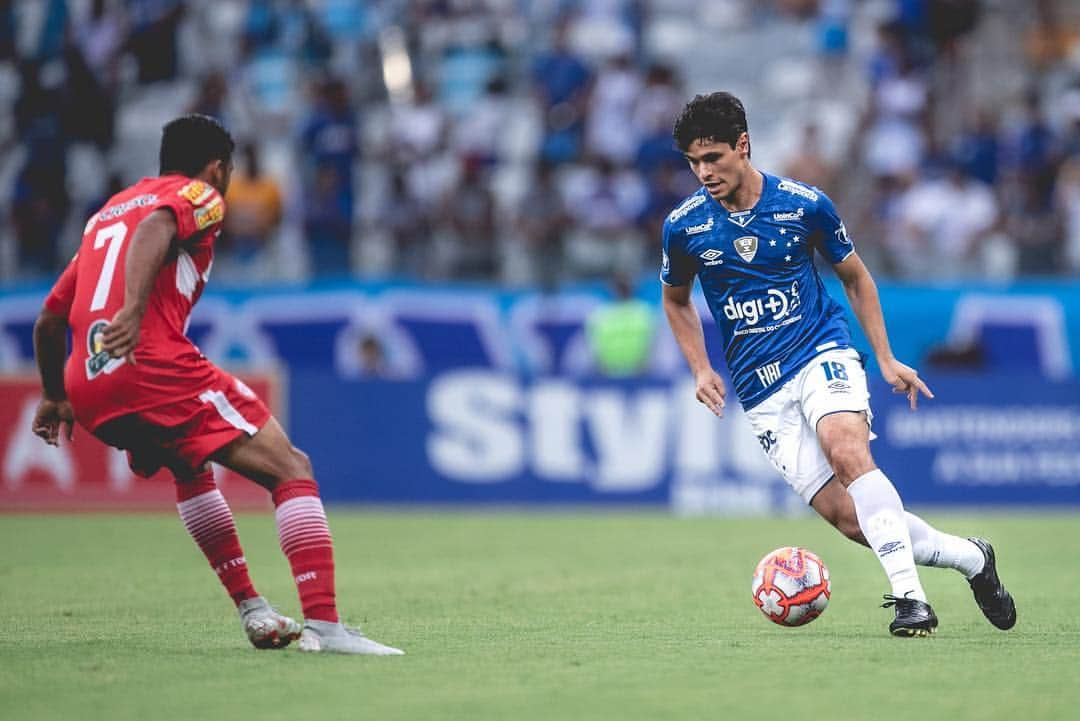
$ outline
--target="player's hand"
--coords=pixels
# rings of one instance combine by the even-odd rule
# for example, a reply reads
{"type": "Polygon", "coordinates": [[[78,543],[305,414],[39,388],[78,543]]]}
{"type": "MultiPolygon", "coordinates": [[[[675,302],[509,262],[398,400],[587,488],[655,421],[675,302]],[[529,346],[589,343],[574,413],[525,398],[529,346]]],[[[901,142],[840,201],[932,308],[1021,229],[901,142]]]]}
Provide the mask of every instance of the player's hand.
{"type": "Polygon", "coordinates": [[[696,398],[718,417],[722,417],[725,404],[726,389],[723,379],[711,368],[700,372],[695,376],[696,388],[696,398]]]}
{"type": "Polygon", "coordinates": [[[32,431],[50,445],[57,446],[61,430],[69,443],[73,440],[74,416],[71,404],[68,400],[55,401],[44,399],[39,404],[32,425],[32,431]]]}
{"type": "Polygon", "coordinates": [[[136,309],[125,306],[116,314],[103,331],[103,348],[114,358],[124,357],[130,364],[135,365],[134,351],[139,339],[139,335],[142,317],[142,312],[136,309]]]}
{"type": "Polygon", "coordinates": [[[911,409],[916,410],[918,399],[920,393],[931,399],[935,396],[923,381],[919,378],[916,370],[894,359],[881,364],[881,371],[884,378],[893,388],[893,393],[903,393],[907,395],[911,409]]]}

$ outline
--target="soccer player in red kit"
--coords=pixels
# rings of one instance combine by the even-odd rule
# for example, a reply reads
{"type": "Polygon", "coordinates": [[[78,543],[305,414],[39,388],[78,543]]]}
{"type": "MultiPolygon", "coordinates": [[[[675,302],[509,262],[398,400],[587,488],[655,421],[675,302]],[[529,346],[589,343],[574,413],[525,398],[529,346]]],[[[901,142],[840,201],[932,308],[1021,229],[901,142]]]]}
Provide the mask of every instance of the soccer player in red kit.
{"type": "Polygon", "coordinates": [[[165,125],[160,148],[160,177],[144,179],[113,197],[87,222],[80,248],[48,295],[34,329],[35,354],[44,386],[32,430],[50,444],[57,444],[61,431],[70,441],[75,421],[108,444],[127,451],[133,472],[146,477],[165,467],[174,475],[179,515],[237,606],[245,633],[257,648],[281,648],[298,639],[300,650],[396,656],[403,651],[377,643],[341,623],[336,609],[332,540],[308,456],[294,447],[266,407],[245,384],[213,365],[185,335],[190,314],[211,273],[214,242],[221,231],[234,144],[228,132],[213,118],[189,114],[165,125]],[[277,613],[253,588],[230,508],[215,485],[209,460],[228,467],[268,489],[272,495],[281,547],[290,564],[304,613],[304,624],[277,613]],[[71,329],[73,349],[65,365],[67,329],[71,329]]]}

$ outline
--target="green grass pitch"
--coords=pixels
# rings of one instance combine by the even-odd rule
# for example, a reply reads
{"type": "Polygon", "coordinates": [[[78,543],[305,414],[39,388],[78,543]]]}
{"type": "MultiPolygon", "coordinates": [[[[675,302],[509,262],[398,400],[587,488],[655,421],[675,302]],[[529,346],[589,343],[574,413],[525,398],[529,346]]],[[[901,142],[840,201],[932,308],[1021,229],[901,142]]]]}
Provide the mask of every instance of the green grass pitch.
{"type": "MultiPolygon", "coordinates": [[[[1003,577],[1017,598],[1020,620],[1013,632],[999,632],[982,619],[961,576],[949,570],[925,569],[922,577],[942,623],[934,639],[893,640],[885,631],[892,612],[877,607],[886,588],[876,559],[816,519],[679,519],[660,514],[470,513],[355,512],[333,508],[330,518],[337,549],[339,600],[348,621],[362,624],[371,637],[407,649],[401,658],[310,657],[295,651],[256,651],[247,645],[228,599],[177,518],[170,515],[0,516],[0,619],[7,630],[0,652],[0,719],[190,720],[195,719],[514,719],[784,719],[1035,720],[1080,718],[1080,615],[1074,594],[1080,593],[1080,515],[927,515],[945,531],[987,535],[996,545],[1003,577]],[[803,545],[817,552],[832,570],[833,599],[823,617],[808,626],[790,630],[770,624],[750,602],[751,570],[762,555],[781,545],[803,545]]],[[[245,515],[237,519],[257,588],[286,612],[300,613],[286,566],[277,548],[272,515],[245,515]]]]}

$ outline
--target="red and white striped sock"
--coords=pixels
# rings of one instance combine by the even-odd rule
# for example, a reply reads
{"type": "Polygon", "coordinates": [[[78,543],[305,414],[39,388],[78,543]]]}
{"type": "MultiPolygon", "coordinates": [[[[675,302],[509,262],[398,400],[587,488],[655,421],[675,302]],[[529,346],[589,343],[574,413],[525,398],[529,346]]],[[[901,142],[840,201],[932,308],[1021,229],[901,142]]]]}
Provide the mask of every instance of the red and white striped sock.
{"type": "Polygon", "coordinates": [[[251,581],[231,510],[214,482],[212,471],[208,470],[190,481],[176,483],[177,508],[182,521],[190,534],[203,552],[229,594],[236,604],[258,595],[251,581]]]}
{"type": "Polygon", "coordinates": [[[316,482],[309,479],[298,479],[279,483],[272,493],[281,548],[289,560],[297,587],[305,619],[335,622],[339,621],[335,599],[334,568],[332,540],[316,482]]]}

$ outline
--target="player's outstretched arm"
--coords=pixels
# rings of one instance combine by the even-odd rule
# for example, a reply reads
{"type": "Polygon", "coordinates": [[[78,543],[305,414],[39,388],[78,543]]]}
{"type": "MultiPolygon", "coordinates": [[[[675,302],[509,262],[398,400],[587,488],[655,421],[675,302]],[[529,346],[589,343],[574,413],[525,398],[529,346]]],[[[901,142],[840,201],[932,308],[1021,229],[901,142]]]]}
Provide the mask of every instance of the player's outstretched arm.
{"type": "Polygon", "coordinates": [[[888,338],[876,284],[867,268],[856,253],[852,252],[843,261],[833,266],[842,283],[850,304],[873,350],[883,377],[893,388],[894,393],[903,393],[907,395],[912,410],[916,409],[919,393],[933,399],[933,393],[919,377],[916,370],[897,360],[893,355],[888,338]]]}
{"type": "Polygon", "coordinates": [[[722,416],[725,403],[726,388],[722,378],[715,372],[707,355],[701,319],[691,300],[692,284],[682,286],[672,286],[664,285],[662,291],[662,305],[669,324],[695,378],[697,399],[718,416],[722,416]]]}
{"type": "Polygon", "coordinates": [[[73,437],[74,415],[66,394],[63,375],[64,364],[67,353],[67,319],[43,307],[35,324],[33,334],[34,350],[43,389],[43,398],[38,407],[32,425],[33,432],[51,445],[57,445],[62,427],[65,438],[70,441],[73,437]]]}
{"type": "Polygon", "coordinates": [[[124,305],[113,318],[103,332],[103,347],[113,357],[124,357],[134,365],[134,351],[138,342],[141,323],[155,279],[165,261],[177,231],[176,220],[170,210],[158,209],[142,220],[134,232],[125,260],[125,288],[124,305]]]}

